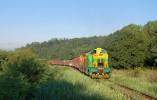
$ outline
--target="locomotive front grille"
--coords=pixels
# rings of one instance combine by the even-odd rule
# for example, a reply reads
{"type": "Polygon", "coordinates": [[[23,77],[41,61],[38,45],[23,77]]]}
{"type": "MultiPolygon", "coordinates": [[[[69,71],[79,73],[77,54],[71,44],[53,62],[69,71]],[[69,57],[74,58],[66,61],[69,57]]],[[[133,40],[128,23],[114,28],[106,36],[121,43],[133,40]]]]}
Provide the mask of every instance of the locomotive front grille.
{"type": "Polygon", "coordinates": [[[105,65],[102,63],[98,63],[98,67],[103,67],[105,65]]]}

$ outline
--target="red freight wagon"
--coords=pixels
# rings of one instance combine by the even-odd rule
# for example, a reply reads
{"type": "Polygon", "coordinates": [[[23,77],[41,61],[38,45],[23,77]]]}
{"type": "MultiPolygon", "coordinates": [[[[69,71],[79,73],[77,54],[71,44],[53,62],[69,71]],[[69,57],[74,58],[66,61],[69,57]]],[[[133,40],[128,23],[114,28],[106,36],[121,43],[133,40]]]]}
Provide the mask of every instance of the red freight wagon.
{"type": "Polygon", "coordinates": [[[64,60],[64,65],[66,66],[70,66],[71,64],[71,60],[64,60]]]}
{"type": "Polygon", "coordinates": [[[71,60],[72,64],[72,66],[77,68],[78,70],[80,66],[80,65],[79,61],[80,63],[80,57],[76,57],[78,58],[75,58],[71,60]]]}
{"type": "Polygon", "coordinates": [[[49,64],[58,65],[62,65],[63,63],[63,61],[59,60],[49,60],[48,64],[49,62],[49,64]]]}

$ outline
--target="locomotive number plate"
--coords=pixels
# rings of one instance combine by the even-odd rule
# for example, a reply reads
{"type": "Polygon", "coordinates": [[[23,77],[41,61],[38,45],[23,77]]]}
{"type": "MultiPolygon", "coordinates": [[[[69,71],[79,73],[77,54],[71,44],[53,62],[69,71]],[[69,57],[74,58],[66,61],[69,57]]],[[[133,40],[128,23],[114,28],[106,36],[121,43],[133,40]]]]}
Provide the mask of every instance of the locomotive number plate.
{"type": "Polygon", "coordinates": [[[98,68],[98,70],[103,70],[105,68],[98,68]]]}

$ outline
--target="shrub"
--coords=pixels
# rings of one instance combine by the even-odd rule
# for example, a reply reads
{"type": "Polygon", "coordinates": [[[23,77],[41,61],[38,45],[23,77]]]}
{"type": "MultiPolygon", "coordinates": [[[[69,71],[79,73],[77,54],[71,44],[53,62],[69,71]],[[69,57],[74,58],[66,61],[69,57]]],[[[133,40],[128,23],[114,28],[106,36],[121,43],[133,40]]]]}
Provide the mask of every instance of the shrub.
{"type": "Polygon", "coordinates": [[[140,68],[142,67],[138,67],[132,71],[131,74],[132,77],[139,77],[145,72],[140,68]]]}
{"type": "Polygon", "coordinates": [[[41,64],[39,61],[35,60],[35,54],[29,50],[18,50],[18,51],[11,53],[7,56],[7,60],[8,59],[4,64],[3,63],[4,69],[0,76],[0,99],[3,100],[19,100],[24,99],[29,96],[28,95],[32,93],[30,90],[32,90],[32,86],[33,87],[42,80],[43,77],[46,71],[46,66],[45,64],[41,64]]]}
{"type": "Polygon", "coordinates": [[[25,98],[26,94],[26,93],[28,90],[30,85],[28,84],[27,80],[24,76],[14,77],[10,74],[4,74],[6,75],[2,75],[0,78],[0,88],[1,86],[0,91],[0,99],[3,100],[21,100],[25,98]]]}

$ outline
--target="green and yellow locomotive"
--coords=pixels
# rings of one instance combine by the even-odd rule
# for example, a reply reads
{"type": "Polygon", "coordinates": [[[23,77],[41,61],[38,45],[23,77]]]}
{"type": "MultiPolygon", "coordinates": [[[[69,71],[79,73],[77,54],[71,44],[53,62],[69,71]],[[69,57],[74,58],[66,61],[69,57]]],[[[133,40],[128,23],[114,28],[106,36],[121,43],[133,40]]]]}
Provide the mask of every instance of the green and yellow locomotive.
{"type": "Polygon", "coordinates": [[[79,68],[80,70],[93,78],[109,78],[111,75],[110,70],[111,72],[111,69],[108,64],[108,55],[107,51],[101,48],[97,48],[93,50],[88,53],[86,53],[80,56],[80,68],[79,68]]]}

